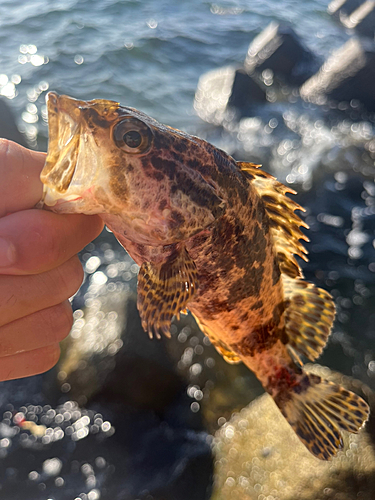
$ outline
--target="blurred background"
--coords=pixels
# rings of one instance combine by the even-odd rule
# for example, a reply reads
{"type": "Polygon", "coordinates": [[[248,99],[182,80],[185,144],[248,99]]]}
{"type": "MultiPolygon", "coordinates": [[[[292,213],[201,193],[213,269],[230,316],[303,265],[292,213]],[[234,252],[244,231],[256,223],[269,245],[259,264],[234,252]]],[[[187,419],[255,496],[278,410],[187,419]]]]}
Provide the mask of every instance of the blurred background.
{"type": "MultiPolygon", "coordinates": [[[[374,173],[375,51],[374,46],[375,2],[355,0],[304,0],[230,0],[221,2],[158,0],[17,0],[0,0],[0,134],[37,150],[47,150],[46,93],[51,90],[81,99],[106,98],[140,109],[162,122],[207,139],[239,160],[255,161],[298,191],[297,201],[307,209],[310,262],[303,265],[306,278],[331,291],[337,306],[337,319],[326,350],[313,370],[358,392],[375,408],[375,331],[375,194],[374,173]]],[[[374,499],[375,485],[375,429],[373,419],[359,436],[345,436],[345,448],[333,462],[321,463],[302,446],[251,373],[244,366],[226,364],[188,316],[173,325],[173,340],[150,341],[142,331],[135,304],[137,267],[107,230],[80,253],[87,278],[73,301],[75,322],[58,366],[45,375],[0,384],[0,499],[55,500],[204,500],[374,499]]]]}

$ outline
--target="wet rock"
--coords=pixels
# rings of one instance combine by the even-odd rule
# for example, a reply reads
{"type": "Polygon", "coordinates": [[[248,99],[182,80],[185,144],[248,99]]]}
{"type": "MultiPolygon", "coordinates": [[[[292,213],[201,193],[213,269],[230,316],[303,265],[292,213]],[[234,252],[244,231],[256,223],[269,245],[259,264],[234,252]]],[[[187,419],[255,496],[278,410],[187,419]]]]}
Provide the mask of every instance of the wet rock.
{"type": "Polygon", "coordinates": [[[341,15],[340,19],[343,25],[347,28],[351,29],[355,29],[359,34],[373,38],[375,33],[375,2],[368,0],[362,3],[357,9],[348,15],[341,15]]]}
{"type": "Polygon", "coordinates": [[[349,16],[353,12],[363,3],[363,0],[332,0],[328,7],[328,12],[336,17],[340,17],[343,15],[349,16]]]}
{"type": "Polygon", "coordinates": [[[233,120],[234,116],[241,115],[250,114],[252,109],[258,104],[266,101],[266,94],[263,90],[243,69],[232,66],[228,66],[211,71],[201,76],[199,80],[195,98],[194,107],[198,114],[203,120],[216,125],[220,125],[224,122],[233,120]]]}
{"type": "Polygon", "coordinates": [[[49,405],[26,405],[19,407],[8,405],[2,413],[0,425],[0,497],[9,500],[17,500],[27,495],[28,500],[38,500],[43,496],[57,500],[76,498],[111,500],[189,500],[193,498],[200,500],[209,500],[211,491],[212,463],[210,444],[206,433],[193,431],[176,422],[163,420],[152,412],[138,411],[124,411],[124,408],[105,405],[100,411],[97,403],[93,409],[82,409],[73,401],[67,401],[63,404],[53,408],[49,405]]]}
{"type": "Polygon", "coordinates": [[[82,409],[72,400],[53,408],[49,405],[29,405],[16,408],[8,406],[0,423],[1,446],[0,451],[0,496],[7,500],[51,498],[55,500],[64,500],[68,498],[79,498],[89,500],[189,500],[193,498],[205,500],[210,496],[210,478],[212,474],[212,463],[210,449],[205,433],[197,433],[161,422],[153,415],[142,412],[119,414],[116,428],[108,418],[108,409],[104,408],[103,413],[90,409],[82,409]]]}
{"type": "MultiPolygon", "coordinates": [[[[161,415],[169,405],[184,392],[185,386],[183,378],[176,372],[175,367],[166,349],[165,342],[154,339],[150,340],[141,325],[135,301],[131,296],[125,304],[126,312],[126,319],[122,335],[123,345],[115,355],[111,357],[110,369],[100,362],[93,355],[86,364],[92,364],[98,372],[96,377],[100,382],[96,392],[90,400],[90,404],[96,401],[102,404],[111,404],[130,407],[139,410],[152,411],[161,415]]],[[[72,381],[72,376],[67,379],[72,381]]],[[[70,384],[74,387],[74,381],[70,384]]]]}
{"type": "Polygon", "coordinates": [[[28,146],[27,142],[24,137],[19,131],[16,124],[13,114],[10,108],[5,99],[0,98],[0,137],[8,139],[18,143],[26,147],[28,146]]]}
{"type": "MultiPolygon", "coordinates": [[[[339,452],[337,457],[328,462],[320,461],[308,452],[279,411],[269,395],[263,395],[236,415],[217,432],[214,441],[214,450],[216,455],[215,470],[215,491],[211,500],[277,498],[281,500],[288,500],[296,498],[300,500],[314,500],[318,498],[349,500],[356,498],[371,500],[375,489],[375,451],[367,427],[356,435],[344,435],[344,450],[339,452]]],[[[375,405],[374,394],[365,386],[358,382],[331,372],[326,368],[315,365],[308,370],[341,384],[365,397],[374,411],[375,405]]]]}
{"type": "Polygon", "coordinates": [[[299,86],[315,72],[317,63],[315,57],[301,42],[298,36],[290,26],[272,22],[269,26],[262,31],[252,42],[249,47],[245,62],[245,68],[248,74],[256,73],[261,74],[267,70],[271,71],[275,78],[292,85],[299,86]]]}
{"type": "MultiPolygon", "coordinates": [[[[64,373],[64,383],[69,385],[69,395],[86,402],[86,406],[102,413],[116,430],[115,442],[122,456],[123,470],[120,475],[116,474],[111,478],[110,484],[105,484],[106,492],[111,491],[109,498],[128,500],[148,498],[168,500],[209,499],[212,471],[212,460],[208,436],[204,430],[201,414],[192,412],[190,408],[191,401],[186,392],[186,384],[182,376],[177,372],[174,364],[166,349],[166,340],[150,340],[142,329],[134,295],[131,291],[111,294],[105,286],[101,293],[96,289],[96,303],[89,302],[78,319],[72,333],[76,337],[71,343],[59,365],[60,373],[64,373]],[[104,330],[84,328],[96,316],[103,324],[104,330]],[[95,352],[95,340],[101,332],[101,352],[95,352]],[[109,325],[108,320],[116,312],[119,329],[114,325],[109,325]],[[80,336],[73,333],[80,328],[80,336]],[[80,359],[75,358],[78,351],[80,359]]],[[[93,293],[89,286],[85,295],[93,293]]],[[[110,449],[106,456],[111,463],[110,449]]]]}
{"type": "Polygon", "coordinates": [[[375,79],[375,44],[367,40],[361,40],[353,38],[340,48],[333,53],[320,69],[319,72],[309,79],[300,89],[300,95],[304,100],[318,104],[324,104],[329,100],[340,102],[350,102],[354,100],[360,101],[369,111],[375,111],[375,95],[373,89],[373,83],[375,79]]]}

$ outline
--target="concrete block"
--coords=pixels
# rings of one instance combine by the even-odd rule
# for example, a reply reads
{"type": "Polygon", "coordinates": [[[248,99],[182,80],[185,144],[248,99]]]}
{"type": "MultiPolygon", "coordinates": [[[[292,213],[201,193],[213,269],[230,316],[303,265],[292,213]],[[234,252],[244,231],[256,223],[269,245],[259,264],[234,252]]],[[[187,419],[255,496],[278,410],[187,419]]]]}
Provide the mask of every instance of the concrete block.
{"type": "Polygon", "coordinates": [[[324,104],[329,100],[340,102],[343,101],[359,100],[369,111],[375,111],[375,94],[374,90],[375,74],[375,43],[367,40],[361,40],[353,38],[333,53],[314,76],[304,83],[300,90],[300,95],[304,100],[318,104],[324,104]]]}
{"type": "Polygon", "coordinates": [[[206,73],[200,77],[195,97],[194,107],[198,115],[205,121],[218,125],[222,123],[229,114],[233,114],[233,110],[238,110],[241,115],[245,115],[255,105],[266,101],[266,94],[262,88],[241,68],[237,68],[232,66],[227,66],[206,73]]]}
{"type": "Polygon", "coordinates": [[[249,47],[245,62],[245,69],[250,74],[255,72],[260,74],[265,70],[272,70],[275,77],[292,85],[298,86],[308,79],[316,70],[318,66],[316,59],[312,52],[303,45],[298,36],[290,26],[273,22],[267,27],[253,40],[249,47]]]}
{"type": "Polygon", "coordinates": [[[343,14],[347,16],[356,10],[363,2],[363,0],[332,0],[328,7],[328,13],[338,18],[343,14]]]}
{"type": "Polygon", "coordinates": [[[375,1],[367,0],[361,4],[358,8],[349,15],[344,15],[340,16],[340,20],[345,27],[351,29],[355,29],[359,34],[373,38],[375,33],[375,1]]]}

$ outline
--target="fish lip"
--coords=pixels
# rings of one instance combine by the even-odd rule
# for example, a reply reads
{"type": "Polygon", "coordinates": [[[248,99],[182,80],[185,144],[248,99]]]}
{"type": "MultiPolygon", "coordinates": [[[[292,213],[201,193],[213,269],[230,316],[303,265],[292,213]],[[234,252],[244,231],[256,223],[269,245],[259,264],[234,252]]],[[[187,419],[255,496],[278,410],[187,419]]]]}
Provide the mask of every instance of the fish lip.
{"type": "MultiPolygon", "coordinates": [[[[46,99],[48,114],[53,111],[56,111],[52,108],[56,106],[58,112],[64,112],[69,115],[74,114],[74,110],[80,109],[86,105],[87,105],[87,101],[83,101],[64,95],[59,95],[57,92],[51,91],[47,93],[46,99]]],[[[79,116],[79,113],[76,115],[79,116]]]]}
{"type": "Polygon", "coordinates": [[[47,95],[46,100],[48,116],[48,121],[49,135],[48,133],[49,144],[55,141],[56,138],[59,139],[59,133],[61,133],[60,129],[64,118],[69,118],[71,122],[74,122],[74,128],[71,132],[71,137],[75,134],[80,126],[80,110],[82,106],[82,102],[64,95],[59,95],[55,92],[50,91],[47,95]]]}

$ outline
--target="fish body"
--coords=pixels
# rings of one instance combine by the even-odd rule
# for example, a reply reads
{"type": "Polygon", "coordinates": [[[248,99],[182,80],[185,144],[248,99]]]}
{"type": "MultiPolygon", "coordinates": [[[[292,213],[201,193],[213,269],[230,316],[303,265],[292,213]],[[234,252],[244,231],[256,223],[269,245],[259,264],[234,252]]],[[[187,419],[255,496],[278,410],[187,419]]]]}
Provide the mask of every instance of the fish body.
{"type": "Polygon", "coordinates": [[[79,101],[50,92],[48,96],[49,131],[48,155],[41,177],[45,187],[44,201],[54,212],[99,214],[140,268],[138,280],[138,306],[143,326],[150,336],[168,335],[172,318],[188,307],[202,330],[229,363],[243,362],[254,372],[306,447],[318,458],[329,459],[342,447],[341,430],[357,433],[368,417],[368,405],[356,395],[303,370],[301,358],[316,359],[322,351],[329,335],[335,312],[331,296],[325,291],[305,282],[294,254],[306,259],[306,252],[300,240],[306,238],[299,228],[305,225],[295,213],[300,207],[285,195],[293,192],[253,164],[236,162],[233,158],[207,142],[161,124],[139,111],[105,100],[79,101]]]}

